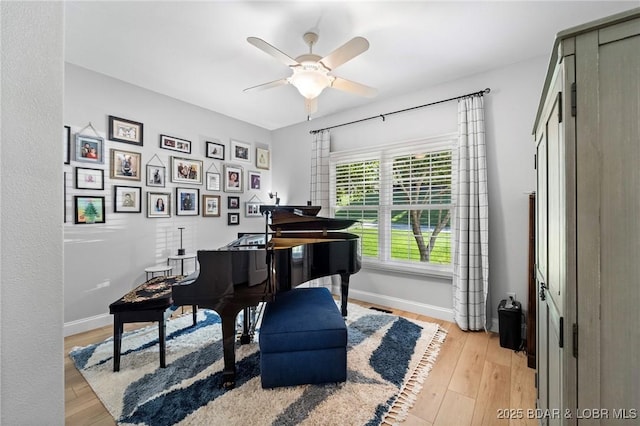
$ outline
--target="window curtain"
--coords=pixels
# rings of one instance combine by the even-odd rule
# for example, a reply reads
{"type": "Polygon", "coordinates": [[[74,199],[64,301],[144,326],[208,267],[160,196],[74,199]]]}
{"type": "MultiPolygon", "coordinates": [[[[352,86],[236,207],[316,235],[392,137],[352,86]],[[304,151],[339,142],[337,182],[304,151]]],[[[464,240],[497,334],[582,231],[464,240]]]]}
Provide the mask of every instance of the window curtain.
{"type": "MultiPolygon", "coordinates": [[[[313,206],[322,206],[318,216],[328,217],[330,213],[329,194],[329,166],[330,144],[330,130],[324,130],[314,134],[312,142],[310,188],[310,199],[313,206]]],[[[326,287],[333,293],[339,292],[340,286],[340,277],[336,275],[329,277],[323,277],[309,281],[309,286],[326,287]]]]}
{"type": "Polygon", "coordinates": [[[453,259],[453,300],[454,318],[461,330],[487,330],[488,262],[488,203],[485,134],[483,97],[478,95],[458,100],[458,120],[457,183],[455,212],[452,227],[453,259]]]}
{"type": "Polygon", "coordinates": [[[313,205],[322,207],[321,211],[317,215],[327,217],[329,213],[329,165],[330,143],[330,130],[325,130],[314,134],[312,143],[310,191],[310,199],[313,205]]]}

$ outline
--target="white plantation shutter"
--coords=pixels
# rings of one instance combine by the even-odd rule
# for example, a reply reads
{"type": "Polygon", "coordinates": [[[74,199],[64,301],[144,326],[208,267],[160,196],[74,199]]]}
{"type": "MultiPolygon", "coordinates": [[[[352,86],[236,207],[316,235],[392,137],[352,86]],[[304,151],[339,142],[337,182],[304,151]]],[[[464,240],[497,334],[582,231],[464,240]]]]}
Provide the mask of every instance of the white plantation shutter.
{"type": "Polygon", "coordinates": [[[408,265],[413,268],[437,270],[446,273],[450,272],[451,253],[449,228],[452,204],[451,196],[454,135],[387,146],[373,150],[361,150],[331,154],[330,179],[330,201],[333,217],[357,219],[360,223],[348,231],[361,235],[364,262],[372,261],[376,267],[404,268],[408,265]],[[429,259],[421,258],[416,236],[425,247],[432,246],[429,259]],[[432,240],[433,230],[438,234],[432,240]]]}
{"type": "MultiPolygon", "coordinates": [[[[422,239],[422,243],[428,251],[429,262],[450,264],[450,232],[446,230],[450,225],[452,166],[452,150],[448,148],[422,151],[414,149],[407,153],[392,156],[389,160],[391,196],[391,215],[392,222],[390,238],[384,239],[388,246],[383,248],[389,255],[391,259],[399,260],[420,257],[417,239],[422,239]],[[401,227],[412,232],[395,232],[393,230],[401,227]]],[[[437,148],[431,145],[431,149],[437,148]]]]}

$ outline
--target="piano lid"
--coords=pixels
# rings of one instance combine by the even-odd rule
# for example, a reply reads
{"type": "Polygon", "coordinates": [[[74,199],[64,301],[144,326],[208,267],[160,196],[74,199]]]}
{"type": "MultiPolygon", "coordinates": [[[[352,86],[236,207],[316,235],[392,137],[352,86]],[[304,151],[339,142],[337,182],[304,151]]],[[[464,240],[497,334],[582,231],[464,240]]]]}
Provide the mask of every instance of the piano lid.
{"type": "Polygon", "coordinates": [[[271,221],[270,228],[277,233],[292,231],[321,231],[325,233],[328,231],[342,230],[348,228],[358,221],[357,220],[328,218],[316,216],[322,207],[319,206],[261,206],[261,211],[271,211],[271,221]]]}

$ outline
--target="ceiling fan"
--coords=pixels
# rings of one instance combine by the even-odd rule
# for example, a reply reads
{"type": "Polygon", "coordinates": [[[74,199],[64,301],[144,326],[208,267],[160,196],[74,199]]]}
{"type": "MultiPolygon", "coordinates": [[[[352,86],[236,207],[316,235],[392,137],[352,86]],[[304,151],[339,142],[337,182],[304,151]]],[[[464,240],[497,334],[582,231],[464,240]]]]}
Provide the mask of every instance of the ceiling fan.
{"type": "Polygon", "coordinates": [[[329,73],[334,69],[364,52],[369,48],[369,43],[364,37],[355,37],[324,57],[314,54],[312,50],[318,39],[318,33],[308,32],[303,35],[304,42],[309,45],[309,53],[303,54],[294,59],[258,37],[248,37],[246,41],[282,62],[292,70],[292,76],[244,89],[245,92],[255,90],[262,90],[289,84],[293,85],[305,99],[305,109],[308,115],[317,111],[317,98],[324,89],[328,87],[371,98],[377,94],[377,90],[368,86],[341,78],[329,73]]]}

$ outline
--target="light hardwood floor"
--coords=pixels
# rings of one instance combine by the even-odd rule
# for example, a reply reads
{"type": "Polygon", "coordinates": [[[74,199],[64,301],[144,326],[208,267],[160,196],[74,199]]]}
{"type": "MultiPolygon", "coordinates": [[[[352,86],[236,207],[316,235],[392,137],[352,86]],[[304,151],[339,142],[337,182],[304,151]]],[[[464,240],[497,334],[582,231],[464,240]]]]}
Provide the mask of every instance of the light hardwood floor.
{"type": "MultiPolygon", "coordinates": [[[[526,355],[522,352],[516,353],[512,350],[500,347],[498,335],[494,333],[476,332],[464,332],[452,323],[404,311],[392,310],[394,314],[423,321],[436,322],[448,332],[435,364],[406,420],[403,424],[407,426],[450,425],[454,426],[475,425],[537,425],[537,420],[527,418],[527,410],[535,408],[534,370],[527,367],[526,355]],[[514,409],[512,419],[499,418],[501,413],[509,408],[514,409]]],[[[65,409],[66,425],[115,425],[113,419],[68,357],[65,356],[65,409]]],[[[107,326],[65,338],[65,354],[75,346],[84,346],[101,341],[112,336],[112,326],[107,326]]],[[[126,324],[126,330],[149,324],[126,324]]],[[[366,303],[359,303],[366,307],[373,306],[366,303]]]]}

